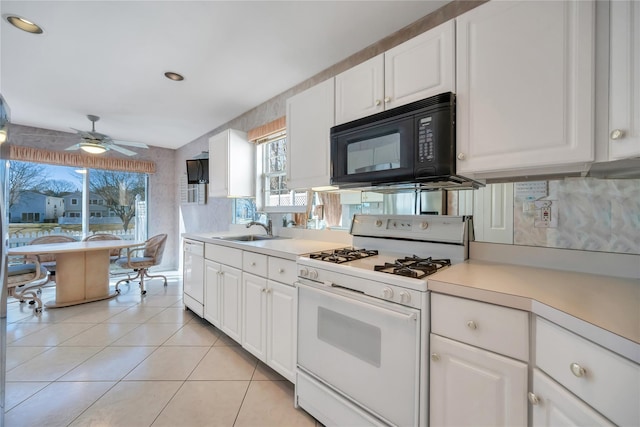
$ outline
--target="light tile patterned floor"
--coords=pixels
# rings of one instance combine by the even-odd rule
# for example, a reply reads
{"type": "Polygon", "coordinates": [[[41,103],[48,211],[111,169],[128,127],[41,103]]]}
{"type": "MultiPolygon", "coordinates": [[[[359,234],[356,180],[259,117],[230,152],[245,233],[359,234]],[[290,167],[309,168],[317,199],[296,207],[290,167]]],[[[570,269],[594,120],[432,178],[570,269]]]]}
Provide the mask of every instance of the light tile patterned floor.
{"type": "MultiPolygon", "coordinates": [[[[181,279],[177,272],[168,272],[169,284],[164,288],[162,280],[152,280],[147,284],[148,294],[142,298],[136,284],[122,287],[122,294],[113,299],[59,309],[45,309],[41,316],[34,316],[32,306],[10,298],[8,306],[6,402],[5,425],[9,427],[34,426],[182,426],[320,426],[308,413],[293,408],[293,385],[247,352],[217,329],[183,308],[181,279]]],[[[54,300],[54,288],[44,288],[43,301],[54,300]]]]}

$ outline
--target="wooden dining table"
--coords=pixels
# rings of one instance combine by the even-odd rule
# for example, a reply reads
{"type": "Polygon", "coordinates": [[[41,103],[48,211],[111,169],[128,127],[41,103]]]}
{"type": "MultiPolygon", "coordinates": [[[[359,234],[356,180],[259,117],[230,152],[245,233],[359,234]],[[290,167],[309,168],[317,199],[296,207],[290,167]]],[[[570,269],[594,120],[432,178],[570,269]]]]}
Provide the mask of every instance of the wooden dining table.
{"type": "Polygon", "coordinates": [[[8,255],[29,255],[54,254],[56,259],[56,270],[55,274],[56,288],[55,301],[46,302],[44,306],[48,308],[55,308],[64,307],[111,298],[117,295],[116,291],[110,292],[109,284],[110,250],[129,248],[145,245],[142,241],[104,240],[102,241],[90,241],[28,245],[9,249],[8,255]]]}

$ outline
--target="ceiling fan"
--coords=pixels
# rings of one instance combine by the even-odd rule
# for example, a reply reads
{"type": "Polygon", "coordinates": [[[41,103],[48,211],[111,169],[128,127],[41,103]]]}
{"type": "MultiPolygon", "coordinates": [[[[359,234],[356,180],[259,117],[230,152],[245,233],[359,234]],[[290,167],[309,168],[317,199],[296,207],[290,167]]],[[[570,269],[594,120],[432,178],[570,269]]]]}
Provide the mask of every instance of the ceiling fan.
{"type": "Polygon", "coordinates": [[[94,115],[87,115],[87,117],[92,123],[92,131],[84,131],[72,128],[74,130],[75,130],[82,139],[82,141],[67,148],[66,150],[75,150],[82,149],[82,150],[92,154],[101,154],[109,150],[113,150],[128,156],[132,156],[138,154],[135,152],[120,146],[121,145],[125,145],[140,148],[148,148],[147,144],[136,142],[116,141],[107,135],[95,131],[95,124],[101,117],[94,115]]]}

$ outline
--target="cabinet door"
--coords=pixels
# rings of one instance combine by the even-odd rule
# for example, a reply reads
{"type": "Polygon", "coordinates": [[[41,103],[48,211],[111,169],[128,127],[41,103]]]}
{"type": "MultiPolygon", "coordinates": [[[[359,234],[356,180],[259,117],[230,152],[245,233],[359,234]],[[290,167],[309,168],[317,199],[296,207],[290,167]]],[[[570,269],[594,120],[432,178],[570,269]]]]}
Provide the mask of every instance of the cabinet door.
{"type": "Polygon", "coordinates": [[[341,124],[377,113],[384,110],[384,54],[381,54],[335,76],[335,120],[336,124],[341,124]]]}
{"type": "Polygon", "coordinates": [[[594,106],[595,4],[591,1],[490,1],[456,18],[457,68],[457,171],[486,177],[513,175],[513,171],[534,173],[565,172],[584,169],[594,158],[594,145],[593,124],[594,106]]]}
{"type": "Polygon", "coordinates": [[[267,364],[290,381],[295,383],[296,354],[297,312],[297,293],[295,287],[286,285],[269,280],[268,285],[268,320],[269,328],[268,332],[267,359],[267,364]]]}
{"type": "MultiPolygon", "coordinates": [[[[204,269],[203,256],[194,253],[187,250],[184,251],[183,266],[183,287],[184,293],[188,295],[196,301],[201,304],[203,303],[204,276],[204,269]]],[[[202,307],[198,308],[201,312],[202,307]]]]}
{"type": "Polygon", "coordinates": [[[481,425],[502,426],[527,426],[527,364],[484,350],[431,334],[430,391],[430,426],[477,426],[481,425]]]}
{"type": "Polygon", "coordinates": [[[209,161],[209,196],[214,197],[225,197],[228,193],[228,155],[229,157],[228,131],[224,131],[209,138],[209,152],[211,153],[209,161]]]}
{"type": "Polygon", "coordinates": [[[561,386],[543,373],[537,369],[533,369],[533,395],[530,394],[530,400],[532,404],[532,426],[536,427],[559,426],[612,426],[614,425],[589,406],[561,386]]]}
{"type": "Polygon", "coordinates": [[[329,186],[330,182],[330,129],[334,123],[334,78],[327,80],[288,99],[286,104],[287,114],[287,188],[292,189],[329,186]]]}
{"type": "Polygon", "coordinates": [[[237,342],[241,344],[242,310],[242,297],[241,270],[223,265],[222,264],[220,277],[221,295],[221,324],[220,329],[237,342]]]}
{"type": "Polygon", "coordinates": [[[242,309],[243,315],[242,332],[242,346],[248,351],[262,361],[266,361],[267,333],[267,279],[243,272],[242,276],[243,294],[243,300],[242,309]]]}
{"type": "Polygon", "coordinates": [[[610,103],[609,156],[610,160],[640,156],[640,4],[636,1],[612,1],[610,5],[611,9],[610,92],[610,103]]]}
{"type": "Polygon", "coordinates": [[[221,265],[213,261],[207,259],[204,263],[204,277],[205,281],[204,298],[204,318],[218,328],[221,326],[221,318],[220,314],[221,310],[220,301],[220,281],[221,265]]]}
{"type": "Polygon", "coordinates": [[[447,22],[401,44],[384,53],[385,109],[393,108],[445,92],[455,92],[455,44],[454,19],[447,22]]]}
{"type": "Polygon", "coordinates": [[[514,184],[512,183],[489,184],[473,192],[474,198],[474,203],[473,212],[475,240],[485,242],[513,244],[514,234],[514,184]]]}

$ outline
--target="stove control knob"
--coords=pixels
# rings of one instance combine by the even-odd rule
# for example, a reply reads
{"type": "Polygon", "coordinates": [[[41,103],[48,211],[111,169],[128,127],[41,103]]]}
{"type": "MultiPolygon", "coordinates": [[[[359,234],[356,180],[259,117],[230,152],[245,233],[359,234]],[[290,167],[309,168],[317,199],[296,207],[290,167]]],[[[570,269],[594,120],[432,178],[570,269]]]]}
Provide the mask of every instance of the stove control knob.
{"type": "Polygon", "coordinates": [[[428,222],[424,221],[422,222],[421,222],[419,226],[421,228],[419,229],[425,230],[427,229],[429,225],[428,222]]]}
{"type": "Polygon", "coordinates": [[[309,278],[313,280],[316,280],[318,278],[318,274],[317,271],[313,270],[310,270],[308,274],[309,278]]]}
{"type": "Polygon", "coordinates": [[[400,302],[404,304],[408,304],[409,303],[411,299],[411,295],[407,292],[403,291],[401,291],[399,295],[400,297],[400,302]]]}
{"type": "Polygon", "coordinates": [[[307,277],[309,274],[309,272],[307,268],[306,267],[302,267],[299,271],[299,275],[303,277],[307,277]]]}
{"type": "Polygon", "coordinates": [[[375,222],[375,226],[377,227],[381,227],[383,223],[380,219],[377,219],[375,222]]]}
{"type": "Polygon", "coordinates": [[[393,297],[394,293],[392,289],[388,287],[385,287],[382,292],[382,294],[383,298],[388,299],[394,298],[393,297]]]}

